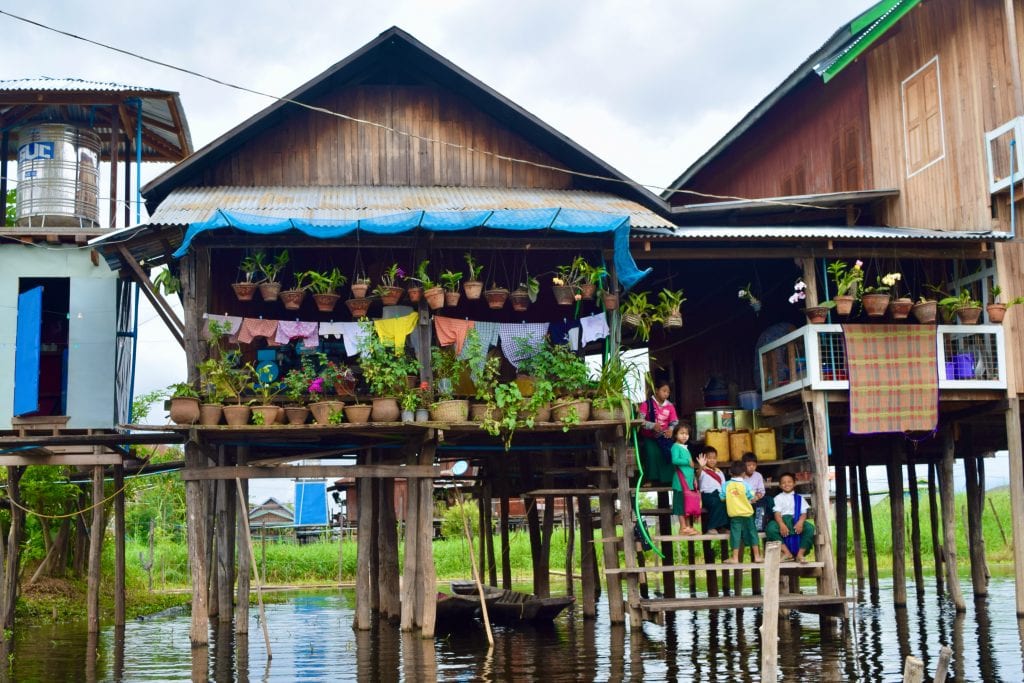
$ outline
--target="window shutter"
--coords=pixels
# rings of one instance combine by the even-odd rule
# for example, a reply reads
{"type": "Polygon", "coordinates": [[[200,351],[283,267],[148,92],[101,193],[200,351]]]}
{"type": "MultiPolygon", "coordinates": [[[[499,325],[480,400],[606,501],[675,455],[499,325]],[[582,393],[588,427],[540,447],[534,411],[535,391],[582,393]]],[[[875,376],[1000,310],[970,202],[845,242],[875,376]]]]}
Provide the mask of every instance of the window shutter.
{"type": "Polygon", "coordinates": [[[936,58],[903,83],[906,157],[908,175],[911,175],[944,156],[944,144],[942,135],[941,106],[941,95],[939,81],[938,59],[936,58]]]}

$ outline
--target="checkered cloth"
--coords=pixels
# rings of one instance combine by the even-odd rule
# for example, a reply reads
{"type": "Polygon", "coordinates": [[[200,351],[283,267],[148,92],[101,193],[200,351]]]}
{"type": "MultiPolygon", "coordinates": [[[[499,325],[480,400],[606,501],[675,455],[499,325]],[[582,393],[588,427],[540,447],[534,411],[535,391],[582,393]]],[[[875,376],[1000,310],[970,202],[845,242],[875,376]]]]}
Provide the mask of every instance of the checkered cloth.
{"type": "Polygon", "coordinates": [[[521,361],[531,357],[539,351],[548,329],[548,323],[523,323],[515,324],[501,323],[499,327],[499,337],[502,351],[505,356],[514,367],[518,368],[521,361]]]}
{"type": "Polygon", "coordinates": [[[934,326],[869,324],[871,325],[843,325],[850,387],[850,433],[863,434],[935,430],[938,419],[938,373],[934,326]]]}

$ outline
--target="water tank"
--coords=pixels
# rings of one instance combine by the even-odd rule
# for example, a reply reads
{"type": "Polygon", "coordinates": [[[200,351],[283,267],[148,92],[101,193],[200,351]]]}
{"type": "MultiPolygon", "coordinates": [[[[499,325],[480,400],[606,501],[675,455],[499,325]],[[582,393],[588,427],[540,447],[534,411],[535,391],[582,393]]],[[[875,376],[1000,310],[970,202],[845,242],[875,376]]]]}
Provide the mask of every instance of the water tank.
{"type": "Polygon", "coordinates": [[[18,178],[16,208],[17,225],[24,227],[70,227],[89,228],[99,226],[99,205],[98,184],[99,180],[100,138],[93,131],[65,124],[48,123],[25,126],[18,131],[18,178]]]}

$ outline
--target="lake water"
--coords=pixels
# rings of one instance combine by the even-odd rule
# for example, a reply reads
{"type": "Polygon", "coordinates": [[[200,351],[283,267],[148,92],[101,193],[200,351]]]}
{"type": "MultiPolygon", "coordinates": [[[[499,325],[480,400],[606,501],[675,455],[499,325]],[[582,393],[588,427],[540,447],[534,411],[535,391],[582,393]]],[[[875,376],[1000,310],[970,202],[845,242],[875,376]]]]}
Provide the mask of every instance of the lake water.
{"type": "MultiPolygon", "coordinates": [[[[583,620],[579,610],[563,613],[550,628],[517,630],[495,627],[495,649],[489,653],[482,625],[425,641],[385,623],[368,632],[353,632],[354,593],[347,591],[291,594],[285,602],[266,606],[273,658],[268,663],[261,629],[254,615],[247,638],[234,635],[230,627],[212,635],[210,647],[193,652],[188,639],[189,619],[185,613],[130,623],[121,634],[109,627],[90,642],[83,625],[62,625],[19,630],[9,667],[0,670],[0,679],[16,681],[309,681],[332,680],[387,681],[494,681],[517,680],[571,681],[759,681],[760,651],[758,640],[759,610],[678,613],[665,627],[647,623],[639,634],[609,623],[603,598],[597,620],[583,620]]],[[[817,616],[794,614],[780,622],[780,669],[784,681],[900,681],[905,656],[920,656],[933,674],[940,646],[947,643],[954,650],[953,681],[1024,681],[1024,623],[1015,617],[1013,580],[994,578],[987,601],[968,601],[968,613],[957,616],[949,603],[935,596],[933,580],[919,602],[911,585],[909,608],[896,611],[891,605],[891,585],[883,583],[880,601],[873,605],[865,594],[844,628],[821,629],[817,616]]]]}

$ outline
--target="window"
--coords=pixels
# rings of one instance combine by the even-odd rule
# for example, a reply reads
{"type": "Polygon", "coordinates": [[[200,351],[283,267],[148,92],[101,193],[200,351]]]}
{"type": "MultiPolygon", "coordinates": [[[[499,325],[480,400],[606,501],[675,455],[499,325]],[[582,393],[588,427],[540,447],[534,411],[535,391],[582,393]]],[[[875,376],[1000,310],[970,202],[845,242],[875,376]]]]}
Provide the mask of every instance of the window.
{"type": "Polygon", "coordinates": [[[833,137],[831,144],[831,156],[832,192],[860,190],[862,185],[861,172],[861,144],[859,126],[852,125],[833,137]]]}
{"type": "Polygon", "coordinates": [[[911,177],[944,157],[944,147],[939,63],[937,55],[902,83],[903,112],[904,116],[907,177],[911,177]]]}
{"type": "Polygon", "coordinates": [[[806,169],[804,161],[801,161],[793,170],[782,178],[780,186],[780,196],[795,196],[807,194],[806,169]]]}

